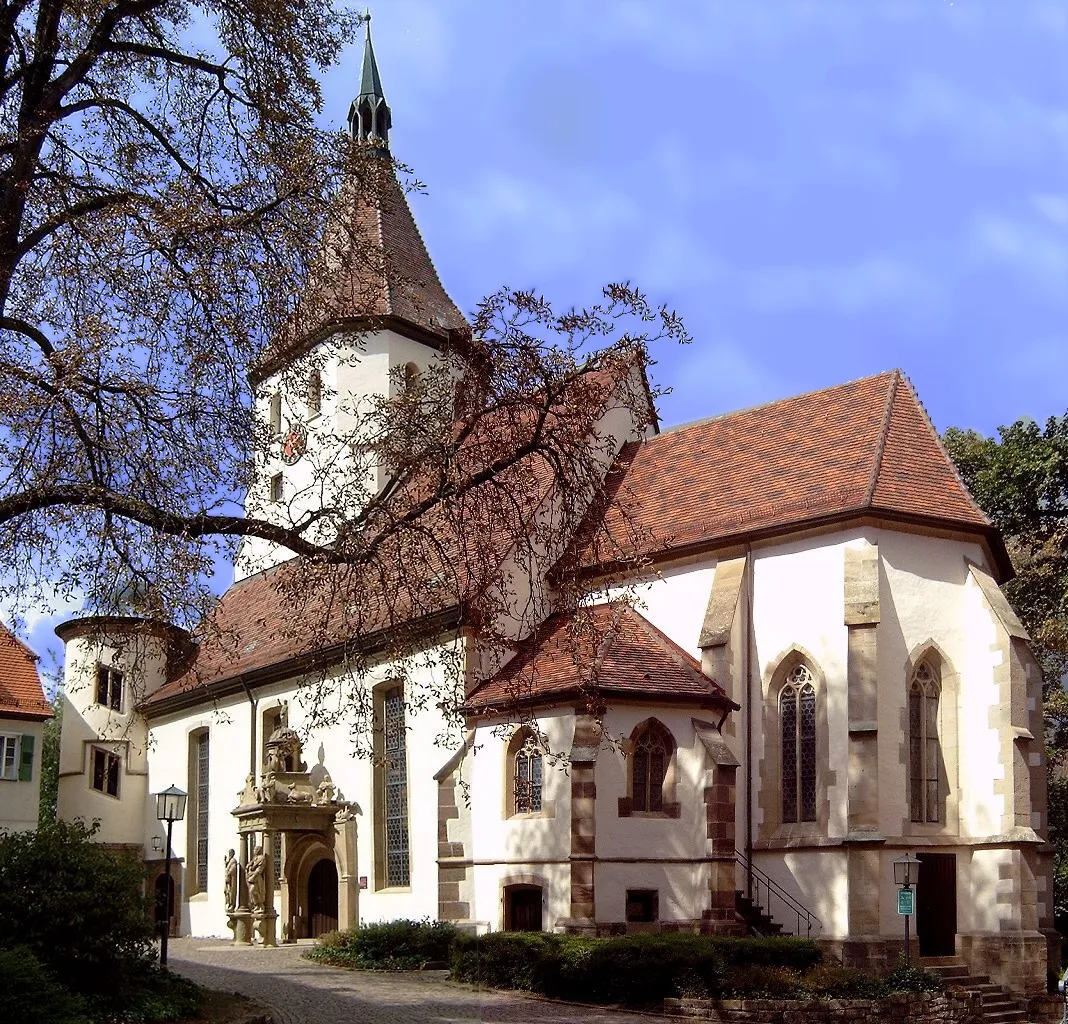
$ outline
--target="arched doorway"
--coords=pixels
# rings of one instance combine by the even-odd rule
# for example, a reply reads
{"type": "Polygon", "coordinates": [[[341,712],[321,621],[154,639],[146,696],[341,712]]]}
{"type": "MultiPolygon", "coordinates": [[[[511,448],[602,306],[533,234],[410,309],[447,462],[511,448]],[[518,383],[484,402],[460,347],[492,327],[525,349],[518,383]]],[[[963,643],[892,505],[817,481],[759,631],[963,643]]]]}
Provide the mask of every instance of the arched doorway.
{"type": "Polygon", "coordinates": [[[322,858],[312,868],[308,878],[308,892],[307,903],[309,923],[309,937],[313,938],[338,929],[338,873],[334,860],[322,858]]]}
{"type": "Polygon", "coordinates": [[[168,918],[169,909],[170,930],[169,935],[177,936],[178,922],[175,913],[175,885],[173,877],[161,873],[157,877],[154,884],[155,896],[154,904],[155,910],[155,927],[157,934],[161,933],[168,918]]]}

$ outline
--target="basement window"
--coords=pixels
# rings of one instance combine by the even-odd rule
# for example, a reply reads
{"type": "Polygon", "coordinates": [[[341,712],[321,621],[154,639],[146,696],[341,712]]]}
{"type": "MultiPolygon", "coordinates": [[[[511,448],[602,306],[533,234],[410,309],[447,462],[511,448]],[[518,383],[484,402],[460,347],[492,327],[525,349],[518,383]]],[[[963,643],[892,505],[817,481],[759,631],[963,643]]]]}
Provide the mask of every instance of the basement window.
{"type": "Polygon", "coordinates": [[[658,890],[638,889],[631,889],[626,891],[626,919],[628,923],[652,923],[658,921],[659,916],[658,897],[658,890]]]}

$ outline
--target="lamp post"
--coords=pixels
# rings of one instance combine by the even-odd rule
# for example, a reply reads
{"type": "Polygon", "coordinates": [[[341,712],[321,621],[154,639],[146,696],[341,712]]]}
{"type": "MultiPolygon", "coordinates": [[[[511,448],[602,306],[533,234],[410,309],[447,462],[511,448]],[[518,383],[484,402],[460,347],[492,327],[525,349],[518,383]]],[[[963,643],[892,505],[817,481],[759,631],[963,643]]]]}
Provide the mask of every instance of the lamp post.
{"type": "Polygon", "coordinates": [[[920,863],[919,859],[909,853],[894,860],[893,865],[895,882],[899,886],[898,899],[898,914],[905,917],[905,967],[910,966],[910,918],[914,911],[914,894],[911,887],[918,881],[920,863]]]}
{"type": "Polygon", "coordinates": [[[184,818],[187,796],[185,792],[172,785],[156,795],[157,820],[167,823],[167,838],[166,843],[164,900],[165,906],[161,936],[160,965],[163,970],[167,968],[168,941],[171,915],[171,900],[172,886],[170,872],[173,822],[184,818]]]}

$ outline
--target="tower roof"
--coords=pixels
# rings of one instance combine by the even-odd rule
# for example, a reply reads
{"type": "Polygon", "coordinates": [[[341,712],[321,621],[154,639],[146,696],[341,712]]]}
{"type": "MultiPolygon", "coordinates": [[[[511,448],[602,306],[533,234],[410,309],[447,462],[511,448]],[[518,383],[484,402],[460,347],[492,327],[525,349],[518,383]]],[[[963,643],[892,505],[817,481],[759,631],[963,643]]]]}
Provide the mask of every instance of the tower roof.
{"type": "Polygon", "coordinates": [[[454,332],[466,333],[469,327],[462,313],[444,289],[413,216],[388,151],[388,132],[392,119],[384,96],[368,27],[363,58],[360,89],[349,110],[349,130],[355,142],[353,163],[339,194],[335,216],[321,241],[319,258],[287,331],[259,362],[252,375],[256,381],[276,371],[281,364],[336,330],[389,328],[435,346],[447,344],[454,332]]]}
{"type": "Polygon", "coordinates": [[[384,94],[371,39],[370,30],[370,14],[365,15],[366,27],[366,33],[362,67],[360,93],[359,91],[358,99],[366,96],[384,99],[384,94]]]}
{"type": "Polygon", "coordinates": [[[360,91],[351,104],[348,116],[349,131],[355,141],[369,145],[387,153],[389,146],[388,136],[391,125],[391,111],[386,101],[370,35],[370,11],[361,16],[367,26],[361,72],[360,91]]]}

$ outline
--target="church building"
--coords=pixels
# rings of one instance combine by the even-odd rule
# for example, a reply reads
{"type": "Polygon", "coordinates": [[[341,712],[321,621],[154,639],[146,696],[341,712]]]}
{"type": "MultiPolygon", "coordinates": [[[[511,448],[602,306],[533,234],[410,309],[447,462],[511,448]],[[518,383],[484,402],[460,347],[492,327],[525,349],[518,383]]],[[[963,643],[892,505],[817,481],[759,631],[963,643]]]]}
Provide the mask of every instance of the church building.
{"type": "MultiPolygon", "coordinates": [[[[999,587],[1013,572],[1001,538],[962,484],[909,380],[898,370],[671,429],[640,428],[611,411],[610,500],[594,514],[640,525],[645,569],[627,580],[577,533],[571,548],[598,599],[580,612],[557,611],[516,636],[508,657],[489,665],[474,652],[459,608],[441,608],[425,622],[423,658],[393,660],[386,626],[360,640],[383,653],[362,686],[375,723],[370,757],[352,758],[349,723],[310,721],[299,696],[306,685],[343,685],[341,654],[297,649],[275,581],[290,554],[261,540],[242,543],[232,584],[212,615],[222,631],[198,634],[134,616],[73,618],[56,629],[66,646],[59,817],[100,819],[99,839],[142,856],[158,893],[174,902],[174,933],[274,944],[379,920],[439,918],[473,930],[542,930],[604,935],[650,930],[791,932],[823,941],[847,965],[882,969],[895,964],[903,941],[892,862],[908,853],[919,858],[914,953],[957,957],[1013,991],[1042,992],[1060,943],[1052,924],[1052,853],[1047,838],[1041,678],[1026,632],[999,587]],[[462,735],[443,747],[441,715],[432,703],[410,699],[447,657],[466,666],[462,735]],[[152,794],[174,784],[189,793],[185,818],[174,825],[171,876],[152,794]],[[568,627],[576,613],[593,624],[585,650],[568,627]]],[[[403,275],[335,259],[321,321],[256,369],[257,413],[279,443],[261,457],[250,509],[311,492],[307,448],[344,416],[345,403],[371,402],[448,352],[467,324],[441,283],[391,169],[377,205],[353,211],[358,233],[393,256],[403,275]]],[[[354,143],[387,153],[392,120],[368,34],[360,89],[348,118],[354,143]]]]}

